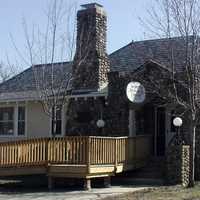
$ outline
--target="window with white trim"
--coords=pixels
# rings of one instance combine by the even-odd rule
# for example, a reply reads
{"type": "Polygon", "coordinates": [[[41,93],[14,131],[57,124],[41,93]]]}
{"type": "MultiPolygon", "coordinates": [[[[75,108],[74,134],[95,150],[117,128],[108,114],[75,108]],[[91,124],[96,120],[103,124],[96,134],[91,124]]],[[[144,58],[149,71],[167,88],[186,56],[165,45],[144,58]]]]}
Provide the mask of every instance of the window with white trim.
{"type": "Polygon", "coordinates": [[[4,136],[13,135],[14,135],[14,107],[0,107],[0,135],[4,136]]]}
{"type": "Polygon", "coordinates": [[[24,136],[25,134],[25,122],[26,124],[25,118],[26,118],[25,114],[26,110],[25,106],[19,105],[21,106],[15,105],[13,106],[6,106],[0,107],[0,136],[24,136]]]}
{"type": "Polygon", "coordinates": [[[18,109],[18,135],[21,135],[19,136],[24,135],[25,135],[25,107],[23,106],[19,106],[18,109]]]}

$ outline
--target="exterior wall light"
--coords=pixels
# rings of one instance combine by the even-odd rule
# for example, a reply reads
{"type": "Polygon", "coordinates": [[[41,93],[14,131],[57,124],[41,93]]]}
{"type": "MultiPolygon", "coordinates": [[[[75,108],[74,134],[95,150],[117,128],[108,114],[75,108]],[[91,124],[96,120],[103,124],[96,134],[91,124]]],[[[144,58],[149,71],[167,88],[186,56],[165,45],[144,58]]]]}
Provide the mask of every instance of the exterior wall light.
{"type": "Polygon", "coordinates": [[[183,123],[182,119],[179,117],[177,117],[173,119],[173,125],[176,127],[181,127],[183,123]]]}
{"type": "Polygon", "coordinates": [[[179,117],[175,117],[173,120],[173,124],[176,128],[177,126],[177,133],[178,139],[178,143],[184,143],[184,138],[181,136],[180,131],[180,127],[182,126],[183,122],[181,118],[179,117]]]}
{"type": "Polygon", "coordinates": [[[97,127],[99,128],[103,128],[105,125],[105,121],[103,119],[99,119],[96,123],[97,127]]]}

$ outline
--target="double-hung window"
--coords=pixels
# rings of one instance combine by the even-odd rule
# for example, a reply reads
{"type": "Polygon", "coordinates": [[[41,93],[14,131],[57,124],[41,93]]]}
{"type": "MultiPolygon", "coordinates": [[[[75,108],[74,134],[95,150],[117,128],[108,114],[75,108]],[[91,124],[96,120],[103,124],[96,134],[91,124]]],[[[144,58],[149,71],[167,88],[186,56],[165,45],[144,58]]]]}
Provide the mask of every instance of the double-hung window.
{"type": "Polygon", "coordinates": [[[0,135],[5,136],[14,135],[14,107],[0,107],[0,135]]]}
{"type": "Polygon", "coordinates": [[[21,105],[14,105],[12,106],[0,107],[0,136],[24,136],[25,134],[25,122],[26,124],[25,117],[25,106],[21,105]]]}
{"type": "Polygon", "coordinates": [[[25,135],[25,107],[23,106],[19,106],[18,109],[18,135],[21,135],[19,136],[24,135],[25,135]]]}

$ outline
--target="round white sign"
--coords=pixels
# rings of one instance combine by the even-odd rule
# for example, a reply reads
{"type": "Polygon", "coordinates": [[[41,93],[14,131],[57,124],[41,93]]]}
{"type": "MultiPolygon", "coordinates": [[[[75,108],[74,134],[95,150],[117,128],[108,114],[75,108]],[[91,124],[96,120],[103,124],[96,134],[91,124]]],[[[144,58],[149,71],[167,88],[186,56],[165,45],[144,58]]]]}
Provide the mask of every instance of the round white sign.
{"type": "Polygon", "coordinates": [[[145,99],[145,89],[143,85],[141,83],[137,82],[130,82],[127,86],[126,90],[126,94],[129,100],[134,103],[142,103],[145,99]]]}

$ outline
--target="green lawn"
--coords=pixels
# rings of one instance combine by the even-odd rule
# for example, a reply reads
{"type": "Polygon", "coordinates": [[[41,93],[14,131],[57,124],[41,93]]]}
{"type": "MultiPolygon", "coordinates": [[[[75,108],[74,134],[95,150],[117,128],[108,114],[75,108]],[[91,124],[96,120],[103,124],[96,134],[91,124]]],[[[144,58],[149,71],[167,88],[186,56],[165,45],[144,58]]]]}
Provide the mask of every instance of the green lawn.
{"type": "Polygon", "coordinates": [[[159,188],[154,190],[140,192],[132,193],[128,193],[128,194],[116,197],[112,197],[104,199],[106,200],[200,200],[200,183],[198,183],[194,188],[184,189],[180,186],[176,186],[162,187],[159,188]]]}

